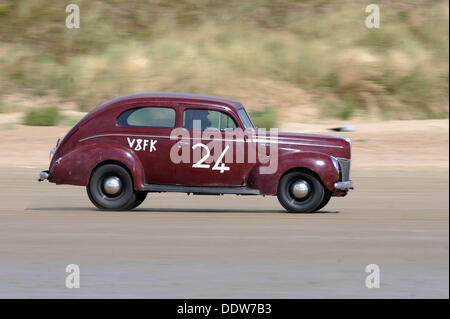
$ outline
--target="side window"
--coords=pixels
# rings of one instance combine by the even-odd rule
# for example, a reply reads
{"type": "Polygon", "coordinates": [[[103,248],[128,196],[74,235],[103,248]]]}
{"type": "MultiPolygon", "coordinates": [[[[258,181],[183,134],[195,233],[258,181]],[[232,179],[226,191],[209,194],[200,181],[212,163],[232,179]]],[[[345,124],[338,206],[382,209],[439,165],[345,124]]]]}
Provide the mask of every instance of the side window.
{"type": "Polygon", "coordinates": [[[184,111],[183,118],[183,127],[190,130],[194,129],[194,121],[200,121],[201,130],[210,129],[219,129],[220,116],[220,112],[216,111],[209,110],[203,109],[188,109],[184,111]]]}
{"type": "Polygon", "coordinates": [[[175,125],[175,110],[171,108],[161,107],[141,107],[143,108],[132,109],[125,112],[120,115],[118,120],[118,124],[122,126],[152,127],[157,128],[173,128],[175,125]]]}
{"type": "Polygon", "coordinates": [[[228,115],[224,113],[221,113],[220,129],[222,130],[229,129],[234,129],[237,127],[235,121],[228,115]]]}
{"type": "Polygon", "coordinates": [[[194,126],[194,121],[200,121],[201,125],[201,130],[210,129],[218,129],[222,130],[229,129],[235,129],[237,126],[235,122],[231,117],[224,113],[217,111],[208,110],[202,109],[188,109],[184,111],[183,118],[183,126],[184,128],[192,130],[194,126]]]}

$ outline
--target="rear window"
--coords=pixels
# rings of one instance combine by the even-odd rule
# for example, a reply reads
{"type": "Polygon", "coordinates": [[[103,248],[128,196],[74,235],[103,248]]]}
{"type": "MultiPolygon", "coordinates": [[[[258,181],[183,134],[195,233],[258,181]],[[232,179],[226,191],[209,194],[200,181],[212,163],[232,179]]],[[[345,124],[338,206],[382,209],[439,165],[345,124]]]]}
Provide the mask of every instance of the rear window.
{"type": "Polygon", "coordinates": [[[163,107],[141,107],[143,108],[132,109],[125,112],[121,114],[118,120],[118,124],[122,126],[151,127],[156,128],[173,128],[175,125],[175,110],[171,108],[163,107]]]}

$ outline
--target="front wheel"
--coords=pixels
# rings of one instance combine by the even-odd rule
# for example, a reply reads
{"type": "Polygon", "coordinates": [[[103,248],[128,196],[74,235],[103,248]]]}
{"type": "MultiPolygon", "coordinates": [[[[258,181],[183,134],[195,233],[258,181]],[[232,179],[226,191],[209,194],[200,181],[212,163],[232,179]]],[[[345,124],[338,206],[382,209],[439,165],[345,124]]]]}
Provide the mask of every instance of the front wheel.
{"type": "Polygon", "coordinates": [[[316,211],[318,211],[323,208],[327,205],[331,198],[331,193],[329,191],[325,191],[324,197],[321,203],[316,209],[316,211]]]}
{"type": "Polygon", "coordinates": [[[133,181],[130,175],[126,169],[118,165],[112,164],[106,164],[95,169],[91,176],[89,183],[87,186],[87,192],[90,200],[96,207],[102,210],[128,210],[134,208],[138,200],[133,187],[133,181]]]}
{"type": "Polygon", "coordinates": [[[319,179],[313,174],[309,172],[300,170],[291,172],[283,176],[280,180],[278,187],[277,197],[282,206],[289,212],[296,213],[304,213],[316,211],[323,201],[325,194],[325,190],[319,179]]]}

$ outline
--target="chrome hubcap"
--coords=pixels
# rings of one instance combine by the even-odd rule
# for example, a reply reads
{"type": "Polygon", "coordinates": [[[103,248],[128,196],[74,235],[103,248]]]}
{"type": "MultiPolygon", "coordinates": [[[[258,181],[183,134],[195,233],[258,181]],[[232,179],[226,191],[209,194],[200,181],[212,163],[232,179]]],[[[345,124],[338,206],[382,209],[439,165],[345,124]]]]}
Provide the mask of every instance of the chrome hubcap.
{"type": "Polygon", "coordinates": [[[106,178],[103,183],[103,188],[106,194],[111,195],[115,195],[119,193],[121,191],[122,187],[122,184],[121,179],[115,176],[111,176],[111,177],[106,178]]]}
{"type": "Polygon", "coordinates": [[[299,180],[295,182],[294,182],[291,187],[291,192],[294,197],[298,199],[302,199],[308,196],[310,189],[309,183],[303,180],[299,180]]]}

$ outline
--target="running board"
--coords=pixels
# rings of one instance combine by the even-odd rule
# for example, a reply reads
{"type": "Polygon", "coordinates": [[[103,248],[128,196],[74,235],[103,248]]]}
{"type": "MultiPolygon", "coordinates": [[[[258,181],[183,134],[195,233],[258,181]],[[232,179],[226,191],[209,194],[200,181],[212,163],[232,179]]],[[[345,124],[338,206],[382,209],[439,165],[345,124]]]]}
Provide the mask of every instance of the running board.
{"type": "Polygon", "coordinates": [[[204,194],[212,194],[217,195],[226,194],[249,195],[260,195],[260,190],[241,186],[226,187],[214,186],[206,187],[208,186],[192,186],[172,185],[150,184],[144,184],[144,191],[151,192],[179,192],[183,193],[204,194]]]}

